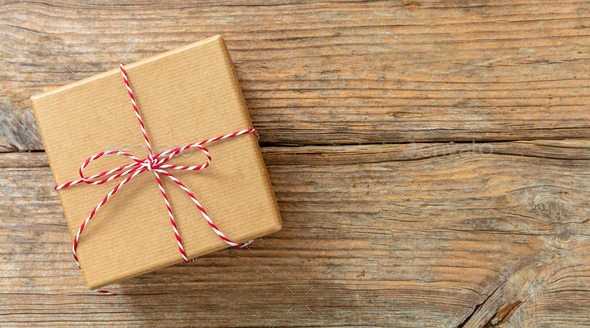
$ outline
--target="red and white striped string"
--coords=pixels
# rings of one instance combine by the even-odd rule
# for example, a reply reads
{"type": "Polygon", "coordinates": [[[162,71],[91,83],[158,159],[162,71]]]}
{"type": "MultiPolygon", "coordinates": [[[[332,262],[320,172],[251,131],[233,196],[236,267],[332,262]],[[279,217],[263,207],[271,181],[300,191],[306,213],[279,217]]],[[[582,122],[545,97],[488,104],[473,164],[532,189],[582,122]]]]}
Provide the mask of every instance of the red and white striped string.
{"type": "MultiPolygon", "coordinates": [[[[258,139],[258,132],[253,128],[235,132],[154,154],[130,86],[124,66],[122,63],[120,69],[145,141],[148,149],[148,158],[140,159],[128,153],[117,151],[109,151],[97,153],[86,160],[79,169],[80,179],[55,186],[55,190],[63,189],[73,185],[84,183],[92,185],[99,185],[126,176],[124,180],[111,189],[98,205],[91,211],[89,215],[79,228],[74,240],[72,250],[75,261],[80,269],[76,252],[80,237],[85,227],[103,205],[125,184],[138,175],[146,171],[152,171],[154,174],[165,203],[180,253],[185,263],[192,263],[195,259],[188,259],[165,191],[160,178],[160,174],[169,178],[187,193],[215,233],[230,246],[242,248],[251,245],[252,241],[240,244],[234,242],[227,238],[213,222],[195,196],[189,189],[169,172],[163,169],[189,170],[196,171],[207,168],[211,162],[211,156],[208,150],[203,145],[208,143],[250,133],[254,133],[258,139]],[[86,177],[82,171],[93,161],[105,155],[119,155],[132,159],[134,163],[124,165],[111,170],[86,177]],[[183,166],[164,164],[169,160],[189,148],[196,148],[202,151],[207,157],[207,162],[203,164],[194,166],[183,166]]],[[[97,290],[97,292],[109,295],[117,295],[105,290],[97,290]]]]}

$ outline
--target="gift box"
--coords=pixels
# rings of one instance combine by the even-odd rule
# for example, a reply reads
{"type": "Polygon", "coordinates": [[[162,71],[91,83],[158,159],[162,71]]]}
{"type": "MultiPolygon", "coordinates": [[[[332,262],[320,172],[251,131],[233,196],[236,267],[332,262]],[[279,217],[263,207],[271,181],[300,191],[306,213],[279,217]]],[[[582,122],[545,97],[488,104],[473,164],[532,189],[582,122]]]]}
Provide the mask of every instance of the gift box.
{"type": "MultiPolygon", "coordinates": [[[[157,153],[238,131],[251,131],[252,125],[232,61],[222,38],[217,36],[124,66],[130,87],[153,152],[157,153]]],[[[149,152],[120,69],[119,68],[31,97],[34,111],[56,185],[79,179],[80,166],[92,156],[101,152],[124,152],[143,160],[149,157],[149,152]]],[[[145,162],[140,163],[145,170],[120,187],[96,212],[79,236],[76,252],[86,287],[96,289],[119,281],[183,262],[166,203],[153,173],[145,162]]],[[[184,149],[165,164],[196,167],[208,162],[207,152],[211,158],[209,167],[198,170],[163,169],[171,173],[192,192],[218,230],[234,243],[241,243],[281,230],[281,219],[255,133],[244,134],[204,144],[207,151],[197,148],[184,149]]],[[[230,246],[211,227],[195,203],[177,183],[159,174],[186,255],[192,259],[230,246]]],[[[81,183],[58,190],[70,234],[74,242],[79,229],[95,208],[126,176],[99,184],[81,183]]],[[[134,159],[109,153],[89,163],[83,170],[86,177],[118,167],[135,163],[134,159]]]]}

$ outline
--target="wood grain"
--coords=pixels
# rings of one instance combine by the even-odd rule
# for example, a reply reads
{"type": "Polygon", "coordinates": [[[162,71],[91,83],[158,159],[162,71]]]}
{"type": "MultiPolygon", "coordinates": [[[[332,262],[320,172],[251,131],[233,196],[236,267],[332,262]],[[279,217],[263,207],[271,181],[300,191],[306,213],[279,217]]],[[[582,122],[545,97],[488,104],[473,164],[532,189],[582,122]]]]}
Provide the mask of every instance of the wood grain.
{"type": "Polygon", "coordinates": [[[572,1],[564,3],[535,0],[508,0],[299,2],[273,1],[103,2],[56,1],[0,2],[0,290],[0,327],[146,326],[283,327],[590,327],[589,207],[590,187],[589,43],[590,1],[572,1]],[[86,290],[71,256],[66,226],[28,98],[35,94],[216,34],[225,37],[255,126],[261,133],[261,143],[284,221],[283,231],[256,241],[251,250],[225,250],[201,258],[196,264],[175,266],[112,286],[122,296],[109,299],[86,290]]]}
{"type": "Polygon", "coordinates": [[[0,154],[0,236],[0,287],[2,291],[0,322],[9,327],[58,325],[128,326],[309,327],[364,327],[368,326],[425,327],[587,327],[590,267],[586,261],[589,250],[590,181],[587,175],[589,140],[490,143],[492,154],[469,153],[465,148],[442,153],[450,144],[415,145],[395,145],[270,147],[262,148],[284,220],[284,230],[255,242],[251,253],[246,250],[226,250],[203,257],[193,265],[178,265],[115,285],[112,289],[124,294],[116,298],[102,297],[84,289],[79,272],[71,258],[69,241],[58,197],[52,189],[53,181],[43,153],[0,154]]]}
{"type": "Polygon", "coordinates": [[[28,98],[33,95],[117,67],[119,62],[132,62],[216,34],[224,36],[234,60],[254,124],[261,132],[263,145],[354,144],[447,141],[487,141],[586,138],[590,131],[590,120],[587,114],[590,81],[586,64],[590,54],[588,32],[590,1],[557,3],[529,0],[491,2],[483,0],[439,1],[384,1],[295,3],[282,1],[188,2],[183,3],[89,2],[84,4],[63,0],[47,2],[5,2],[0,8],[0,75],[3,83],[0,92],[0,151],[42,150],[28,98]]]}

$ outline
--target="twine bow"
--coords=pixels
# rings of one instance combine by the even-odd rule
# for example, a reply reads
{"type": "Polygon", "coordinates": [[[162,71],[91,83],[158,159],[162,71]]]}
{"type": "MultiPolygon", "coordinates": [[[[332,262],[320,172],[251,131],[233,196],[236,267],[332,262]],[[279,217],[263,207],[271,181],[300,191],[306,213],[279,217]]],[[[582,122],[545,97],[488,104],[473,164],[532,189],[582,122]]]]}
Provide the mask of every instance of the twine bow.
{"type": "MultiPolygon", "coordinates": [[[[252,240],[241,244],[234,243],[224,235],[212,221],[193,193],[181,182],[165,169],[186,170],[198,171],[207,168],[212,160],[208,149],[202,145],[215,141],[250,133],[254,133],[258,139],[258,132],[253,128],[235,132],[154,154],[142,120],[129,84],[124,65],[120,64],[120,68],[136,115],[139,122],[148,151],[148,158],[140,159],[128,153],[117,151],[109,151],[97,153],[86,160],[79,169],[80,179],[55,186],[55,190],[63,189],[76,184],[85,183],[91,185],[99,185],[126,176],[124,180],[111,189],[99,204],[93,208],[86,220],[81,225],[75,237],[72,248],[73,256],[79,268],[80,268],[76,252],[80,236],[86,226],[100,208],[124,185],[139,174],[148,171],[153,172],[166,205],[170,220],[178,246],[180,252],[185,263],[192,263],[195,259],[189,260],[183,246],[173,214],[159,175],[163,175],[169,178],[188,194],[216,234],[230,246],[243,248],[251,245],[252,240]],[[124,165],[111,170],[86,177],[83,171],[91,162],[106,155],[119,155],[132,159],[133,163],[124,165]],[[194,166],[179,166],[165,163],[185,150],[191,148],[196,148],[202,151],[207,157],[207,163],[194,166]]],[[[110,295],[117,295],[105,290],[97,290],[97,292],[110,295]]]]}

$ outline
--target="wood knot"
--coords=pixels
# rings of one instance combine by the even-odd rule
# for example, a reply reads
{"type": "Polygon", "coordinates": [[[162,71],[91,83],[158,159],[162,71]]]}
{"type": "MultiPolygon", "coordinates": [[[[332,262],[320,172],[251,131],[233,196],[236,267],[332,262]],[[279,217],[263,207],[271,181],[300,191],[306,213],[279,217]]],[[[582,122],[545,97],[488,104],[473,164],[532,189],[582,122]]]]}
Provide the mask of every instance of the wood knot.
{"type": "Polygon", "coordinates": [[[534,210],[541,214],[541,217],[547,221],[552,222],[566,222],[576,215],[575,214],[571,206],[571,202],[564,198],[553,195],[542,194],[538,194],[533,198],[534,206],[534,210]]]}

